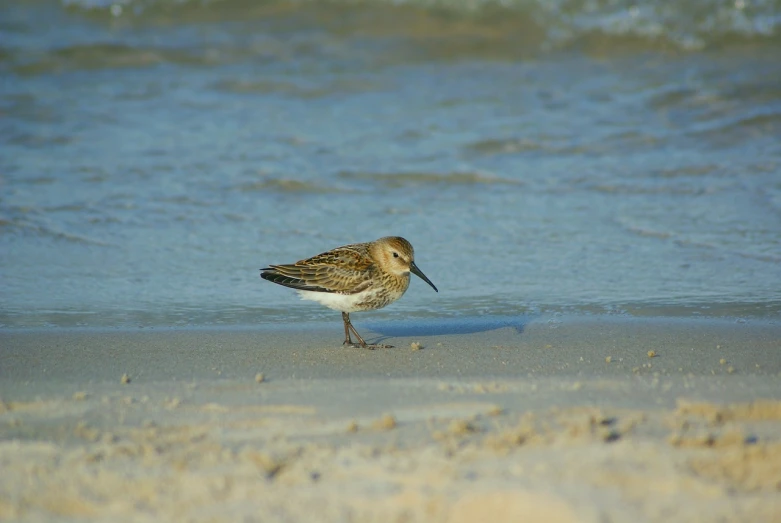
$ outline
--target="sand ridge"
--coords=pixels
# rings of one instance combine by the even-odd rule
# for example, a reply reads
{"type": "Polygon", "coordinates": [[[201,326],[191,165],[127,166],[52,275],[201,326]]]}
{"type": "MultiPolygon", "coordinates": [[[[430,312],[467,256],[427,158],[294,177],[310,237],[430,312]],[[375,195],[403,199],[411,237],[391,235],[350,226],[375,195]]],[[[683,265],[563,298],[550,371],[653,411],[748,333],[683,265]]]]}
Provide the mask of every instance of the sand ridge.
{"type": "MultiPolygon", "coordinates": [[[[321,407],[313,396],[309,405],[284,402],[299,385],[292,381],[265,384],[226,382],[181,385],[174,402],[170,392],[150,383],[139,391],[96,385],[93,393],[28,404],[8,401],[0,417],[0,465],[5,472],[0,483],[0,518],[19,520],[53,520],[64,517],[91,520],[109,520],[133,514],[132,520],[236,521],[245,518],[267,521],[306,520],[317,514],[320,521],[471,521],[479,514],[501,522],[527,518],[558,522],[638,519],[651,521],[711,519],[773,521],[777,516],[781,477],[781,400],[771,399],[735,404],[689,400],[677,396],[677,386],[670,387],[670,407],[636,408],[620,406],[613,392],[604,407],[577,404],[526,411],[523,402],[529,383],[485,384],[486,393],[472,383],[459,388],[437,380],[389,382],[379,389],[371,383],[345,385],[330,381],[310,385],[313,393],[334,398],[414,390],[426,400],[376,415],[348,400],[344,409],[321,407]],[[253,395],[259,404],[246,404],[247,394],[253,395]]],[[[534,393],[545,395],[566,389],[562,383],[539,382],[534,393]]],[[[580,390],[603,387],[598,381],[581,380],[580,390]]]]}

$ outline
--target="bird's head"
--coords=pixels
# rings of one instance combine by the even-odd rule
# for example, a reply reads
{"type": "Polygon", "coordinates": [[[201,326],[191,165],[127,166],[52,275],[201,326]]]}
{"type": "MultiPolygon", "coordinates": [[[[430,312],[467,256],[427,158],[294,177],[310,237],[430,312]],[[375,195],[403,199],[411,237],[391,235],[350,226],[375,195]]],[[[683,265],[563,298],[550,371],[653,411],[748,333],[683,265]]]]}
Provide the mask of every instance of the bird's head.
{"type": "Polygon", "coordinates": [[[372,244],[372,254],[385,271],[400,276],[408,276],[410,272],[414,274],[422,279],[438,292],[436,287],[423,273],[416,265],[414,259],[414,250],[411,244],[405,239],[401,237],[383,237],[372,244]]]}

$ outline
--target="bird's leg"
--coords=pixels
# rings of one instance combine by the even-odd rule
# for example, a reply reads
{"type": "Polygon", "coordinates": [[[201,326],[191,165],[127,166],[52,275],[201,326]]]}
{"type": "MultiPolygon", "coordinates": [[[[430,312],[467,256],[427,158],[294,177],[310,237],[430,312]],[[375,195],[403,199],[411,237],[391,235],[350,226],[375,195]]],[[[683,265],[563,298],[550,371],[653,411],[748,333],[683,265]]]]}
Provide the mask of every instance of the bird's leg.
{"type": "Polygon", "coordinates": [[[349,313],[342,312],[342,314],[345,330],[345,340],[342,345],[347,345],[358,348],[357,347],[373,349],[378,348],[394,348],[390,345],[378,344],[367,344],[351,323],[349,317],[349,313]],[[350,336],[350,331],[358,338],[358,343],[353,343],[350,336]]]}
{"type": "Polygon", "coordinates": [[[352,327],[350,322],[348,313],[342,312],[342,316],[344,324],[345,338],[343,345],[348,345],[353,346],[356,345],[352,342],[350,334],[350,328],[352,327]]]}
{"type": "Polygon", "coordinates": [[[355,329],[351,322],[349,317],[349,313],[342,312],[342,316],[344,324],[345,332],[345,340],[342,345],[348,345],[354,347],[361,347],[363,348],[367,347],[367,344],[355,329]],[[350,334],[351,332],[355,334],[358,339],[358,343],[353,343],[350,334]]]}

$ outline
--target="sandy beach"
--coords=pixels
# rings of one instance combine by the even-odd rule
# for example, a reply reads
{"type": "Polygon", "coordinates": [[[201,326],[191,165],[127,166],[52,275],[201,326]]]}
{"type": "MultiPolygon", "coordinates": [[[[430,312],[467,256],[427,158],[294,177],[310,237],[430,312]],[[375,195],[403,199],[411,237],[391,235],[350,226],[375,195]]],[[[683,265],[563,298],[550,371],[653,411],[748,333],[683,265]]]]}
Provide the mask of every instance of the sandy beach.
{"type": "Polygon", "coordinates": [[[309,326],[296,331],[261,329],[97,330],[3,331],[0,336],[0,519],[19,521],[554,521],[779,521],[781,512],[781,326],[771,323],[697,319],[554,318],[496,328],[491,323],[464,333],[456,324],[430,325],[431,335],[395,336],[420,331],[398,324],[359,325],[371,338],[396,345],[396,349],[366,350],[339,347],[340,326],[309,326]]]}
{"type": "MultiPolygon", "coordinates": [[[[0,425],[0,522],[326,522],[781,523],[781,82],[781,1],[328,0],[0,0],[0,425]],[[407,239],[380,242],[392,278],[368,262],[321,279],[317,269],[274,269],[336,248],[392,236],[407,239]],[[289,272],[313,281],[309,290],[334,290],[349,280],[396,281],[396,292],[327,294],[328,309],[293,292],[289,272]],[[412,260],[433,286],[414,275],[405,295],[386,307],[349,317],[366,342],[396,347],[371,350],[346,347],[342,311],[397,298],[412,260]]],[[[356,261],[353,248],[328,262],[356,261]]]]}

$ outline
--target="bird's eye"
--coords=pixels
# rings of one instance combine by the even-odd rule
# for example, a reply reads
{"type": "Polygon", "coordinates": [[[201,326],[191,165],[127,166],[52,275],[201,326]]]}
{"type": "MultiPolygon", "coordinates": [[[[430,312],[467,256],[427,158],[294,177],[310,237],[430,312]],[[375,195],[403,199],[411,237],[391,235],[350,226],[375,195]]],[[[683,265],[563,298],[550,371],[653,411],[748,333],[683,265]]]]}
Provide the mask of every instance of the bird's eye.
{"type": "Polygon", "coordinates": [[[397,252],[393,252],[393,256],[394,258],[398,258],[399,256],[397,252]]]}

